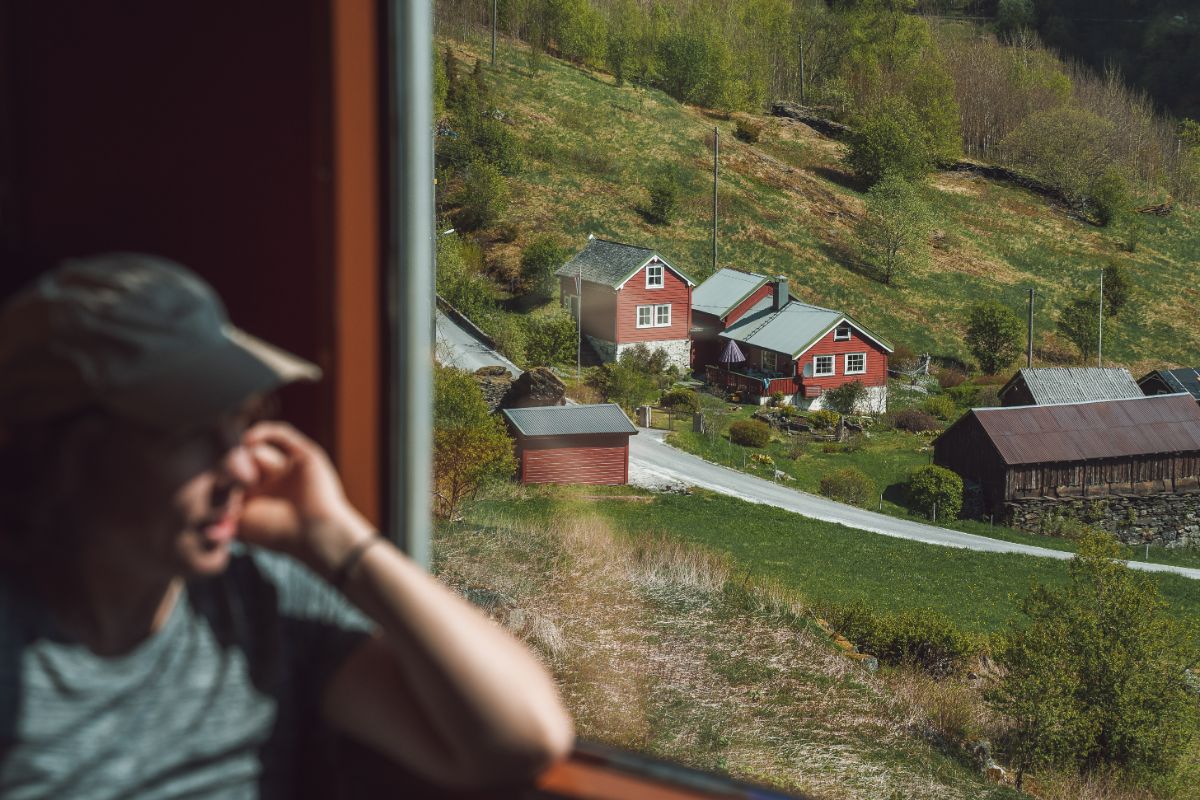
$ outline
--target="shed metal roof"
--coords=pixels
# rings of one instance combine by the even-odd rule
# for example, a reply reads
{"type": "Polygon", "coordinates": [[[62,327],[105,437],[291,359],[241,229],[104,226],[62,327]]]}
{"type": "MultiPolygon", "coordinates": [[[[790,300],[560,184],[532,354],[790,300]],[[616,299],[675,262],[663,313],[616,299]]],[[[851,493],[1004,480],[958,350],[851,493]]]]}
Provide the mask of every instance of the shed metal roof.
{"type": "Polygon", "coordinates": [[[565,264],[557,269],[555,275],[562,277],[572,277],[581,276],[582,280],[618,288],[655,257],[667,268],[694,287],[696,283],[655,251],[647,248],[610,241],[590,236],[587,245],[565,264]]]}
{"type": "Polygon", "coordinates": [[[1184,368],[1171,370],[1160,370],[1150,373],[1138,381],[1139,385],[1148,379],[1156,376],[1174,392],[1186,392],[1200,402],[1200,371],[1192,368],[1184,368]]]}
{"type": "Polygon", "coordinates": [[[1181,452],[1200,452],[1200,406],[1188,394],[1172,394],[1124,400],[1097,401],[1082,403],[974,409],[942,435],[975,417],[996,448],[1007,465],[1081,461],[1181,452]]]}
{"type": "Polygon", "coordinates": [[[523,436],[558,436],[613,433],[636,434],[637,430],[617,404],[598,404],[594,405],[573,405],[534,407],[502,410],[504,415],[523,436]]]}
{"type": "Polygon", "coordinates": [[[1144,395],[1126,368],[1054,367],[1050,368],[1021,368],[999,392],[1002,397],[1016,382],[1023,381],[1027,387],[1036,404],[1041,405],[1086,402],[1104,400],[1136,399],[1144,395]]]}
{"type": "Polygon", "coordinates": [[[787,354],[794,358],[799,356],[840,323],[844,321],[888,351],[892,351],[890,344],[840,312],[807,304],[793,300],[779,310],[773,310],[773,298],[769,296],[757,303],[747,314],[719,335],[765,349],[787,354]]]}
{"type": "Polygon", "coordinates": [[[722,318],[771,279],[764,276],[723,267],[694,289],[692,296],[692,309],[722,318]]]}

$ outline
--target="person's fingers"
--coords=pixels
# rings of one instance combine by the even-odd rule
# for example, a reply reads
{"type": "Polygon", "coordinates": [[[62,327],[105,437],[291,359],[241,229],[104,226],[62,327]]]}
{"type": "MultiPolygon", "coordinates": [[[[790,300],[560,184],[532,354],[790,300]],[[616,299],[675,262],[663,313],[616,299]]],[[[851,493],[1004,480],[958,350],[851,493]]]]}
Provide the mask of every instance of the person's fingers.
{"type": "Polygon", "coordinates": [[[301,458],[320,450],[314,442],[288,423],[269,421],[258,423],[250,427],[244,434],[244,440],[247,445],[266,444],[273,445],[281,450],[290,457],[301,458]]]}
{"type": "Polygon", "coordinates": [[[277,447],[262,442],[250,444],[245,447],[258,471],[258,485],[269,484],[281,478],[287,471],[290,465],[288,457],[277,447]]]}

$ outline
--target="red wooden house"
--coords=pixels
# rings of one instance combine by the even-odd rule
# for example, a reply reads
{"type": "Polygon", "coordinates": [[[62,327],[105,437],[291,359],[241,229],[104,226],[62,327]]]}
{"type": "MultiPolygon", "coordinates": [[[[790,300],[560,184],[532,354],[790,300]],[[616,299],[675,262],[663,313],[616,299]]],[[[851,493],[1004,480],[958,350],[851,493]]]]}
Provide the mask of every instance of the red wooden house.
{"type": "Polygon", "coordinates": [[[890,344],[842,312],[806,304],[790,297],[787,278],[768,279],[763,276],[722,268],[695,290],[693,300],[696,367],[704,366],[708,380],[739,392],[758,402],[765,402],[775,395],[781,395],[784,402],[814,410],[822,408],[822,393],[852,381],[860,381],[869,389],[863,411],[886,411],[888,355],[893,351],[890,344]],[[721,362],[721,356],[732,341],[742,358],[733,362],[721,362]]]}
{"type": "Polygon", "coordinates": [[[515,441],[520,483],[559,483],[621,485],[628,481],[629,436],[638,432],[618,405],[612,404],[531,407],[516,409],[506,409],[502,412],[515,441]]]}
{"type": "Polygon", "coordinates": [[[616,361],[625,350],[639,344],[665,350],[674,364],[682,369],[689,368],[692,289],[696,284],[653,250],[605,240],[590,236],[586,247],[555,272],[560,280],[560,296],[563,304],[580,322],[581,332],[604,361],[616,361]]]}

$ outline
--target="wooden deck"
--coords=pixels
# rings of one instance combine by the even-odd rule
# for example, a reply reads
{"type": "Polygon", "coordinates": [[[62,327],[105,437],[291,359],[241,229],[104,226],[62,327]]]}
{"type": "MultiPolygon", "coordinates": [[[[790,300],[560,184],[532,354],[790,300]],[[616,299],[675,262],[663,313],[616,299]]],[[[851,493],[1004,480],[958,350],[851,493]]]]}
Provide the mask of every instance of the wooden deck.
{"type": "Polygon", "coordinates": [[[782,376],[775,374],[754,373],[747,371],[730,370],[709,365],[706,369],[706,378],[710,384],[724,387],[729,390],[742,392],[755,397],[770,396],[776,392],[786,395],[794,394],[801,389],[800,381],[793,376],[782,376]]]}

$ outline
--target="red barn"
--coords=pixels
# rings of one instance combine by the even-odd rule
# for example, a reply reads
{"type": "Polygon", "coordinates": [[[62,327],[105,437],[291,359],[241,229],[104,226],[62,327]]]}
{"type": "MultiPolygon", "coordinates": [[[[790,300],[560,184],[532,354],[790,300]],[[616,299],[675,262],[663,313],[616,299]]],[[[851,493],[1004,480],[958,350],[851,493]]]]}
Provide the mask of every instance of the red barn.
{"type": "Polygon", "coordinates": [[[629,436],[638,432],[622,410],[614,404],[533,407],[502,410],[516,444],[519,478],[522,484],[543,483],[564,483],[618,485],[625,484],[628,479],[629,436]]]}
{"type": "Polygon", "coordinates": [[[694,290],[693,305],[696,321],[696,367],[704,366],[709,381],[740,391],[761,403],[780,393],[786,402],[814,410],[822,408],[822,393],[852,381],[860,381],[869,389],[863,411],[886,411],[888,355],[893,351],[890,344],[842,312],[810,305],[790,297],[787,278],[774,279],[723,268],[694,290]],[[733,363],[720,363],[720,355],[732,340],[743,358],[733,363]]]}
{"type": "Polygon", "coordinates": [[[555,272],[560,280],[560,300],[580,322],[581,332],[604,361],[616,361],[625,350],[640,344],[667,351],[672,363],[682,369],[689,368],[691,346],[689,335],[693,281],[654,251],[649,249],[590,237],[585,248],[555,272]]]}

